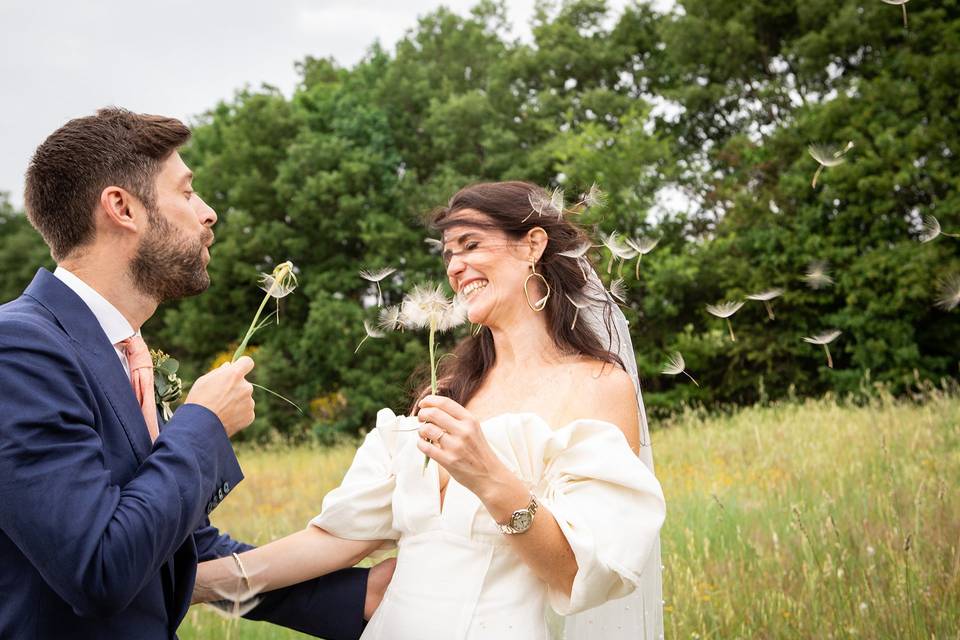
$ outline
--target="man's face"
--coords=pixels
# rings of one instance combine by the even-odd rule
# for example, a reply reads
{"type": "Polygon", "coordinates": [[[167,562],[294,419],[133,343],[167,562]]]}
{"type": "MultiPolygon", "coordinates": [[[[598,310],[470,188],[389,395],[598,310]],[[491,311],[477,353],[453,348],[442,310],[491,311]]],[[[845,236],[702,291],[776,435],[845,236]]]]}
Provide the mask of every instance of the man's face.
{"type": "Polygon", "coordinates": [[[142,238],[130,266],[134,282],[141,292],[161,302],[198,294],[208,288],[210,280],[205,267],[210,260],[209,247],[213,242],[214,235],[211,229],[217,219],[216,213],[192,190],[192,173],[175,151],[164,163],[155,181],[155,206],[147,209],[149,226],[142,238]]]}

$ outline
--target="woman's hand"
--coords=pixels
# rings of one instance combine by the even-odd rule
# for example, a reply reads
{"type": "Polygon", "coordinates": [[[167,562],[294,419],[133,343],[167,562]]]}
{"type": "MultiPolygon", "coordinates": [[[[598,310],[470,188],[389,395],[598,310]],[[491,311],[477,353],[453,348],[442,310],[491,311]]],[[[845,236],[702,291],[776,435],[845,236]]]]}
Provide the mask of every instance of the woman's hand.
{"type": "Polygon", "coordinates": [[[529,494],[520,481],[501,461],[485,439],[479,422],[475,416],[454,400],[436,395],[428,395],[420,401],[417,417],[423,424],[419,431],[421,438],[418,442],[418,449],[442,466],[459,483],[477,495],[495,518],[501,517],[506,518],[516,509],[525,506],[524,498],[529,494]],[[499,508],[502,501],[509,506],[504,514],[504,508],[499,508]],[[520,496],[519,503],[515,498],[516,494],[520,496]]]}

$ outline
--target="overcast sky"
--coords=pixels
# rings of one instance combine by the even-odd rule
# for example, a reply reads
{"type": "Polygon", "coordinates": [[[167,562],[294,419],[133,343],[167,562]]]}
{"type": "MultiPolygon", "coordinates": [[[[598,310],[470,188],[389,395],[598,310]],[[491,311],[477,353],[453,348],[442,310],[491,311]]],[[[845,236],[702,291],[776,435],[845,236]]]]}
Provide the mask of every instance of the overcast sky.
{"type": "MultiPolygon", "coordinates": [[[[353,66],[377,39],[389,50],[404,33],[415,26],[417,18],[442,4],[464,15],[477,0],[243,0],[167,0],[163,3],[109,0],[0,0],[0,168],[0,191],[8,191],[16,207],[22,206],[23,175],[32,153],[44,138],[70,118],[90,114],[103,105],[117,105],[136,111],[176,116],[188,122],[247,84],[255,88],[266,82],[290,94],[297,81],[293,64],[307,56],[333,56],[342,66],[353,66]]],[[[534,0],[508,0],[515,36],[528,38],[534,0]]],[[[610,7],[623,7],[627,0],[609,0],[610,7]]]]}

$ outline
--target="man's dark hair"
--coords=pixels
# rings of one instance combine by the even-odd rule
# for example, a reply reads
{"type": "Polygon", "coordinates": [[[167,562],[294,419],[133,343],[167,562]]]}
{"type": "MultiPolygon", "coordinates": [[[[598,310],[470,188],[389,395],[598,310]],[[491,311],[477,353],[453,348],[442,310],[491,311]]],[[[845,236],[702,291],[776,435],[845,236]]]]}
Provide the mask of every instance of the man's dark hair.
{"type": "Polygon", "coordinates": [[[123,109],[111,107],[99,110],[95,115],[71,120],[52,134],[37,148],[26,173],[25,196],[26,213],[31,223],[43,237],[55,261],[63,260],[76,249],[92,241],[94,234],[94,211],[103,190],[109,186],[122,187],[141,200],[149,210],[155,207],[155,180],[163,162],[190,138],[190,130],[178,119],[154,115],[133,113],[123,109]]]}

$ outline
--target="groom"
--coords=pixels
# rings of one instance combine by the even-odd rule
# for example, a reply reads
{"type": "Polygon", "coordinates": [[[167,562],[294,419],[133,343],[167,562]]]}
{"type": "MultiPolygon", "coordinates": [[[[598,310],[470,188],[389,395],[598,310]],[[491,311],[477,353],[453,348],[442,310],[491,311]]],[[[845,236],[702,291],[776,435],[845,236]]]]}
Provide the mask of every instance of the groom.
{"type": "MultiPolygon", "coordinates": [[[[192,175],[176,150],[188,140],[191,132],[178,120],[110,108],[65,124],[38,147],[27,172],[25,198],[29,220],[45,239],[58,266],[54,273],[41,269],[21,297],[0,307],[0,639],[118,638],[151,640],[172,639],[190,604],[197,562],[249,549],[210,526],[207,516],[243,478],[228,438],[253,422],[252,385],[245,380],[254,363],[247,357],[197,378],[183,406],[163,426],[155,405],[150,354],[138,330],[163,302],[200,293],[210,284],[206,269],[217,215],[191,188],[192,175]]],[[[368,571],[352,569],[271,593],[247,615],[332,639],[358,637],[390,578],[391,567],[385,564],[368,571]]]]}

